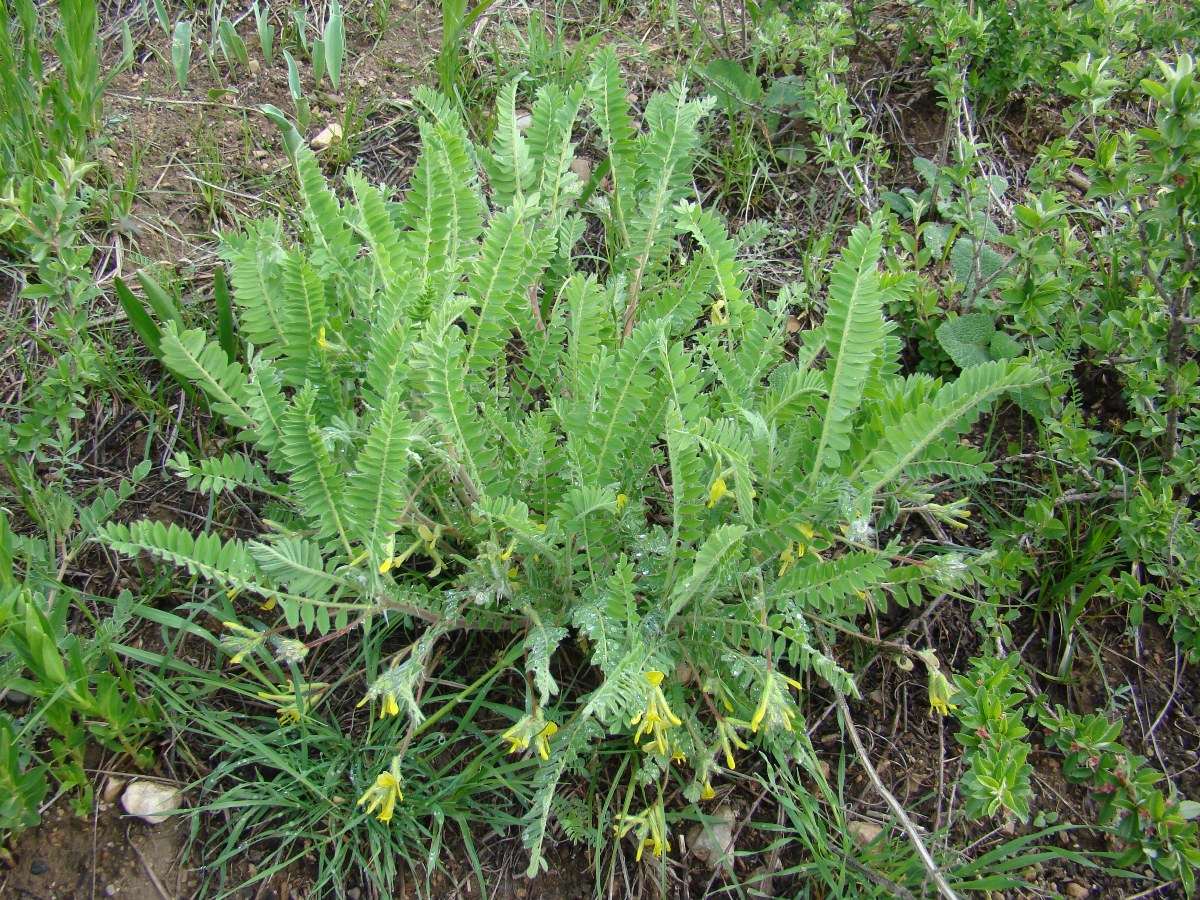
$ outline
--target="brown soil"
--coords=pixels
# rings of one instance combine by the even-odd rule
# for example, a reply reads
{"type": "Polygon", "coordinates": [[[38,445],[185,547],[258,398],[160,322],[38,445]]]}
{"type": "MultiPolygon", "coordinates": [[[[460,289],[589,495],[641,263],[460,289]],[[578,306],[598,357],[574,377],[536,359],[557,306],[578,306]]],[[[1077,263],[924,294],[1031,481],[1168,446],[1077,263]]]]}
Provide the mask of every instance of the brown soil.
{"type": "Polygon", "coordinates": [[[0,874],[0,896],[32,900],[81,900],[99,897],[115,897],[124,900],[169,900],[191,896],[193,887],[192,877],[182,858],[188,827],[181,819],[153,825],[124,816],[117,802],[98,802],[93,815],[83,819],[67,811],[65,801],[60,801],[45,817],[41,826],[22,835],[13,844],[14,868],[0,874]]]}
{"type": "MultiPolygon", "coordinates": [[[[185,94],[180,93],[170,62],[170,43],[159,28],[147,24],[138,29],[139,53],[134,67],[113,79],[106,109],[117,124],[112,145],[100,158],[114,180],[123,179],[139,154],[139,188],[130,217],[118,224],[118,242],[137,254],[123,274],[127,276],[147,262],[179,275],[192,275],[212,254],[214,229],[234,227],[240,217],[278,210],[278,190],[287,164],[279,131],[258,109],[268,103],[294,116],[278,33],[273,64],[263,60],[250,17],[238,28],[252,61],[251,71],[231,70],[217,52],[217,79],[196,47],[185,94]]],[[[407,101],[439,45],[440,23],[429,6],[416,0],[394,0],[390,28],[377,39],[360,28],[352,12],[347,11],[348,46],[340,93],[334,93],[327,77],[315,86],[308,61],[297,60],[306,97],[311,98],[311,120],[304,137],[310,139],[331,123],[345,123],[348,109],[355,110],[347,136],[367,148],[379,143],[397,117],[397,105],[407,101]]]]}

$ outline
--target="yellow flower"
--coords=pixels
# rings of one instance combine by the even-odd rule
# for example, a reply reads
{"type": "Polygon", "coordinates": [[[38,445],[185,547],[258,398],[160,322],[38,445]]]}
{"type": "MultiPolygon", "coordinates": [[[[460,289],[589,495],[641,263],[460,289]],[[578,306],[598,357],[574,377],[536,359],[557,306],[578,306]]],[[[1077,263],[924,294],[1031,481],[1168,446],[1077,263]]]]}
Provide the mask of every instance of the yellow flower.
{"type": "Polygon", "coordinates": [[[622,511],[628,502],[628,496],[623,493],[618,493],[616,500],[616,505],[618,513],[622,511]]]}
{"type": "MultiPolygon", "coordinates": [[[[780,556],[781,565],[778,573],[779,577],[783,576],[791,565],[796,561],[797,557],[793,551],[793,547],[796,546],[794,542],[789,541],[780,556]]],[[[801,546],[800,555],[803,556],[803,550],[801,546]]]]}
{"type": "Polygon", "coordinates": [[[526,715],[506,732],[501,738],[510,742],[509,754],[528,749],[532,744],[542,759],[548,759],[550,750],[549,739],[560,730],[555,722],[546,720],[540,708],[535,703],[533,712],[526,715]]]}
{"type": "Polygon", "coordinates": [[[539,755],[544,760],[549,759],[549,738],[557,732],[558,728],[557,724],[551,721],[546,723],[545,728],[536,736],[535,741],[539,755]]]}
{"type": "Polygon", "coordinates": [[[397,754],[393,758],[389,769],[379,774],[375,782],[356,802],[360,806],[369,801],[366,812],[369,816],[378,808],[380,810],[377,816],[378,820],[386,823],[391,821],[396,803],[403,801],[400,770],[401,755],[397,754]]]}
{"type": "Polygon", "coordinates": [[[667,733],[669,728],[679,726],[683,723],[671,710],[661,688],[664,673],[657,671],[649,671],[644,676],[648,684],[645,709],[631,720],[630,725],[640,726],[634,736],[635,744],[640,745],[642,736],[653,735],[652,746],[663,756],[673,756],[667,733]]]}
{"type": "Polygon", "coordinates": [[[947,678],[939,672],[930,676],[930,712],[936,712],[941,716],[948,715],[950,711],[958,708],[957,704],[949,703],[949,699],[955,693],[947,678]]]}
{"type": "Polygon", "coordinates": [[[640,862],[645,849],[649,848],[654,856],[661,858],[664,852],[670,852],[670,844],[667,837],[664,808],[661,797],[641,814],[618,814],[613,831],[619,839],[632,831],[637,842],[637,850],[635,860],[640,862]]]}
{"type": "Polygon", "coordinates": [[[397,697],[394,691],[384,689],[378,692],[371,691],[355,706],[358,708],[363,706],[376,696],[382,696],[382,701],[379,716],[381,720],[388,716],[397,716],[400,712],[400,708],[397,697]]]}
{"type": "Polygon", "coordinates": [[[326,338],[326,328],[322,326],[318,329],[317,345],[320,349],[325,350],[331,349],[331,345],[326,338]]]}
{"type": "Polygon", "coordinates": [[[942,671],[934,649],[926,649],[917,653],[927,668],[930,711],[941,716],[949,715],[950,710],[957,709],[957,705],[949,702],[958,690],[942,671]]]}
{"type": "Polygon", "coordinates": [[[381,706],[380,719],[382,719],[386,716],[398,716],[400,709],[395,694],[389,691],[384,694],[384,699],[381,706]]]}
{"type": "Polygon", "coordinates": [[[265,692],[258,692],[258,697],[275,701],[277,707],[276,712],[280,726],[298,723],[302,716],[293,695],[289,703],[284,699],[285,695],[265,692]]]}
{"type": "Polygon", "coordinates": [[[523,720],[505,732],[501,739],[511,742],[507,753],[513,753],[527,749],[529,745],[529,737],[525,730],[521,726],[525,720],[523,720]]]}
{"type": "MultiPolygon", "coordinates": [[[[748,745],[739,738],[735,730],[733,722],[727,719],[719,719],[716,727],[718,739],[725,756],[727,769],[736,770],[736,763],[732,750],[734,746],[743,751],[748,749],[748,745]]],[[[743,728],[746,723],[742,723],[743,728]]]]}
{"type": "Polygon", "coordinates": [[[301,685],[298,693],[292,679],[288,678],[284,684],[278,686],[275,692],[257,692],[260,698],[273,702],[276,706],[276,712],[281,726],[298,723],[329,686],[325,683],[315,682],[301,685]]]}
{"type": "Polygon", "coordinates": [[[700,796],[700,800],[712,800],[715,796],[715,791],[712,786],[710,780],[706,779],[703,784],[700,796]]]}
{"type": "Polygon", "coordinates": [[[231,633],[221,637],[221,645],[226,651],[231,653],[230,663],[234,665],[240,663],[245,656],[255,650],[263,640],[263,635],[252,629],[232,621],[227,621],[222,623],[231,633]]]}
{"type": "Polygon", "coordinates": [[[707,505],[710,509],[728,493],[727,485],[723,478],[717,478],[711,485],[709,493],[709,501],[707,505]]]}
{"type": "Polygon", "coordinates": [[[803,688],[798,682],[772,669],[767,673],[760,702],[750,722],[750,731],[756,733],[765,720],[768,727],[781,726],[788,732],[792,732],[792,720],[797,715],[785,688],[789,685],[798,689],[803,688]]]}

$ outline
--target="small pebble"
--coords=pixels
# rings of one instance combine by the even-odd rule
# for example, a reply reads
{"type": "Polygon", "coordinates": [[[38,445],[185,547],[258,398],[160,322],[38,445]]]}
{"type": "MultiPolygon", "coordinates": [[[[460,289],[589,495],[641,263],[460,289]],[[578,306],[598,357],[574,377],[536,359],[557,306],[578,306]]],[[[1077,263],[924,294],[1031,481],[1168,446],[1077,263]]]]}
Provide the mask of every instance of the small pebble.
{"type": "Polygon", "coordinates": [[[124,790],[127,784],[127,779],[111,776],[106,779],[100,795],[105,803],[114,803],[119,797],[124,790]]]}
{"type": "Polygon", "coordinates": [[[847,826],[847,830],[856,843],[864,849],[872,845],[883,832],[883,828],[875,823],[863,821],[850,821],[847,826]]]}
{"type": "Polygon", "coordinates": [[[328,126],[319,133],[310,143],[311,147],[315,150],[322,150],[342,141],[343,131],[341,124],[337,122],[331,122],[328,126]]]}
{"type": "Polygon", "coordinates": [[[104,889],[104,895],[108,897],[115,896],[119,890],[115,884],[108,884],[104,889]]]}
{"type": "MultiPolygon", "coordinates": [[[[574,173],[581,181],[587,182],[591,177],[594,170],[593,166],[590,160],[583,158],[577,158],[570,164],[570,171],[574,173]]],[[[690,678],[688,679],[681,679],[685,684],[690,678]]],[[[684,668],[681,664],[680,669],[684,668]]]]}
{"type": "Polygon", "coordinates": [[[1068,882],[1064,890],[1067,896],[1073,898],[1073,900],[1083,900],[1089,896],[1090,892],[1086,887],[1074,882],[1068,882]]]}
{"type": "Polygon", "coordinates": [[[716,812],[718,821],[704,825],[698,825],[688,834],[688,842],[692,853],[712,869],[732,859],[734,848],[733,826],[736,822],[736,815],[730,807],[723,807],[716,812]]]}
{"type": "Polygon", "coordinates": [[[49,864],[42,860],[34,860],[30,865],[30,873],[35,876],[40,876],[46,873],[49,869],[49,864]]]}

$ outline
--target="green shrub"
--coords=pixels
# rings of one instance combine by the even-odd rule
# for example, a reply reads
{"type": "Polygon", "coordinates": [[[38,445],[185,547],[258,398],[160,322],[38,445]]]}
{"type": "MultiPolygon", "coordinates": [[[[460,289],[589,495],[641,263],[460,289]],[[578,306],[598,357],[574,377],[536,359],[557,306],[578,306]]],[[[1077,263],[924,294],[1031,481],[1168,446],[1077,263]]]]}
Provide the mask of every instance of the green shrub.
{"type": "Polygon", "coordinates": [[[475,147],[448,101],[423,93],[422,153],[403,202],[350,173],[354,203],[335,197],[296,134],[288,135],[303,195],[303,234],[291,241],[280,221],[267,220],[224,238],[246,361],[234,361],[202,332],[164,324],[160,349],[168,368],[199,387],[235,439],[221,457],[177,460],[182,473],[267,494],[263,532],[246,541],[147,521],[104,528],[103,541],[131,557],[146,551],[220,587],[212,608],[224,609],[226,591],[275,602],[273,614],[247,609],[224,640],[233,661],[277,660],[294,674],[297,718],[311,713],[300,664],[335,634],[364,634],[365,698],[384,720],[378,776],[352,786],[362,805],[386,819],[430,786],[410,780],[404,749],[427,715],[422,692],[452,631],[497,631],[519,636],[528,688],[524,712],[502,738],[539,761],[524,837],[537,871],[558,782],[606,742],[627,749],[648,799],[614,823],[660,853],[667,845],[663,786],[677,777],[690,801],[707,799],[737,750],[756,738],[810,760],[793,691],[812,674],[854,694],[854,681],[824,650],[836,634],[825,626],[952,587],[962,565],[903,555],[893,526],[916,509],[951,518],[922,482],[935,476],[982,477],[989,467],[961,438],[983,409],[1006,391],[1031,386],[1039,376],[1009,361],[986,362],[951,382],[898,374],[898,347],[881,310],[902,292],[903,280],[880,275],[881,227],[855,227],[829,278],[824,325],[789,338],[784,299],[762,307],[749,296],[736,242],[716,215],[690,200],[700,125],[712,101],[688,99],[680,86],[648,100],[643,133],[635,132],[614,55],[599,53],[585,87],[542,88],[526,132],[516,124],[514,84],[502,90],[493,145],[475,147]],[[582,184],[572,172],[576,111],[584,104],[597,131],[612,189],[582,184]],[[565,681],[559,661],[581,651],[593,667],[585,679],[565,681]],[[590,254],[577,246],[591,222],[604,231],[590,254]],[[380,630],[402,641],[399,652],[380,651],[380,630]]]}
{"type": "MultiPolygon", "coordinates": [[[[0,681],[6,689],[26,695],[28,701],[13,712],[0,709],[0,785],[4,786],[0,808],[0,833],[10,835],[37,824],[51,776],[66,790],[79,789],[74,801],[81,812],[91,811],[92,785],[83,763],[90,743],[119,754],[143,769],[154,761],[146,745],[157,729],[156,704],[139,696],[131,675],[119,662],[111,645],[131,619],[133,598],[126,590],[113,602],[113,615],[100,619],[88,611],[79,594],[61,583],[62,574],[88,545],[92,535],[133,492],[130,480],[100,492],[87,504],[76,502],[58,485],[39,486],[31,466],[19,473],[34,487],[25,500],[43,538],[12,534],[7,513],[0,508],[0,681]],[[72,615],[85,615],[86,627],[72,630],[69,626],[72,615]]],[[[133,474],[135,482],[144,476],[150,465],[144,462],[133,474]]]]}

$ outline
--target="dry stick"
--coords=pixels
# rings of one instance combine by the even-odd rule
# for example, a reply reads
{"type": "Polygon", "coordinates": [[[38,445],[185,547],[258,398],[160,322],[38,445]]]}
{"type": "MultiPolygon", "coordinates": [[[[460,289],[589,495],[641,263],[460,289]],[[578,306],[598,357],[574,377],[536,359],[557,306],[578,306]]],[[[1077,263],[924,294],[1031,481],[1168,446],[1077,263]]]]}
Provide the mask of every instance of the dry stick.
{"type": "Polygon", "coordinates": [[[134,852],[142,866],[148,878],[157,892],[161,900],[171,900],[171,896],[165,888],[151,865],[136,844],[131,838],[128,829],[126,829],[125,837],[128,845],[134,852]]]}
{"type": "Polygon", "coordinates": [[[1150,727],[1149,734],[1154,735],[1174,703],[1178,694],[1182,669],[1182,658],[1176,645],[1173,682],[1170,694],[1164,706],[1150,727]]]}
{"type": "Polygon", "coordinates": [[[866,878],[873,883],[890,891],[894,897],[898,897],[902,900],[916,900],[916,896],[900,884],[861,863],[853,857],[846,857],[844,861],[848,867],[858,874],[866,878]]]}
{"type": "Polygon", "coordinates": [[[915,825],[893,794],[888,791],[870,761],[852,718],[844,693],[835,689],[836,702],[842,714],[848,732],[858,754],[860,762],[876,790],[885,801],[902,825],[928,874],[945,900],[960,900],[958,895],[944,878],[931,854],[924,844],[915,825]]]}
{"type": "MultiPolygon", "coordinates": [[[[919,617],[891,634],[892,636],[908,634],[930,617],[940,606],[949,594],[942,593],[931,603],[919,617]]],[[[806,730],[807,735],[811,738],[818,730],[837,705],[836,701],[829,704],[816,722],[809,726],[806,730]]],[[[861,679],[875,663],[884,658],[884,654],[880,652],[875,654],[863,667],[857,678],[861,679]]]]}

